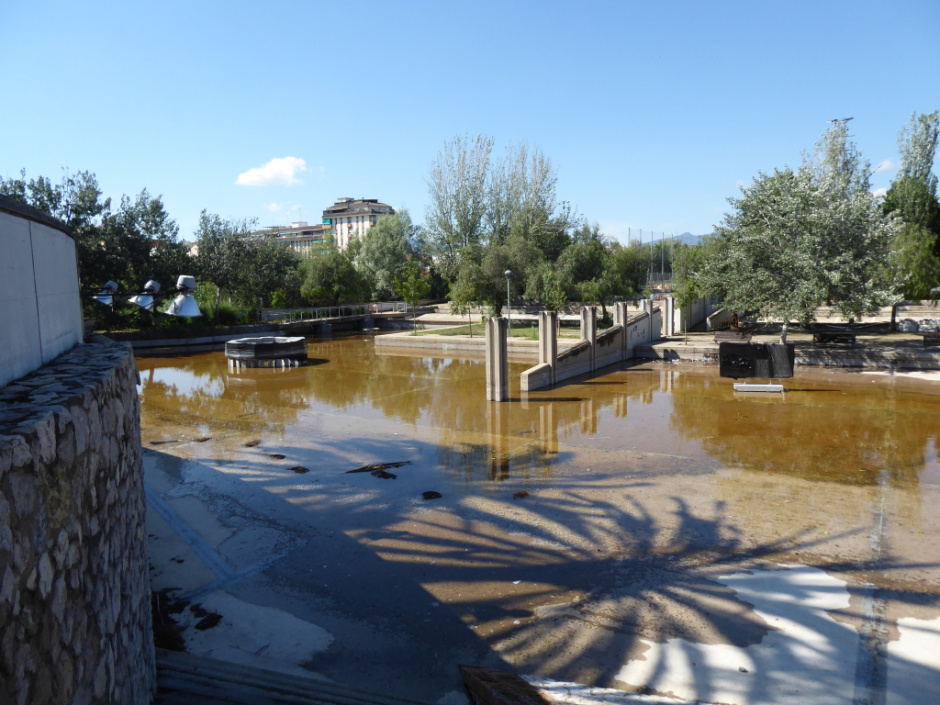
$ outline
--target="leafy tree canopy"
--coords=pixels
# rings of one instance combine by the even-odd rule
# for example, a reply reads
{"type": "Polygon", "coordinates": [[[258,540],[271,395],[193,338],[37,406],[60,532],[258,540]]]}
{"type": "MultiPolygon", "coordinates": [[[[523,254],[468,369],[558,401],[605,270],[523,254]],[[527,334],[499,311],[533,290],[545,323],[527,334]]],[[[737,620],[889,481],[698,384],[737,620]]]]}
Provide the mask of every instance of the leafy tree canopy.
{"type": "Polygon", "coordinates": [[[376,300],[387,300],[393,298],[395,291],[395,282],[400,276],[415,253],[411,245],[416,236],[417,229],[412,222],[408,211],[403,209],[392,215],[383,217],[359,239],[358,247],[350,254],[358,270],[370,287],[372,298],[376,300]]]}

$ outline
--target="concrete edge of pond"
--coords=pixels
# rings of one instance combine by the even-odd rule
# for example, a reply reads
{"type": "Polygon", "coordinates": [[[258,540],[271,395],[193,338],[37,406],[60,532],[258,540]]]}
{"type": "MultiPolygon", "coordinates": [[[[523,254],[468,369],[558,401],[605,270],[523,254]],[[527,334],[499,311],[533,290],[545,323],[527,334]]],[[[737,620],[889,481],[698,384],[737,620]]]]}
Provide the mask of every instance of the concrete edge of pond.
{"type": "MultiPolygon", "coordinates": [[[[869,347],[862,343],[851,349],[816,348],[804,342],[796,348],[796,361],[797,365],[839,368],[872,368],[940,370],[940,351],[909,349],[883,341],[876,347],[869,347]]],[[[663,338],[651,345],[639,345],[634,352],[634,360],[677,361],[718,364],[718,344],[696,340],[685,343],[684,338],[663,338]]],[[[385,348],[409,348],[415,350],[435,350],[447,353],[468,352],[483,354],[485,350],[485,337],[475,338],[427,334],[417,336],[410,333],[395,333],[375,337],[375,346],[385,348]]],[[[538,354],[538,341],[509,339],[508,344],[512,356],[536,359],[538,354]]],[[[560,348],[569,348],[579,341],[572,338],[561,338],[558,342],[560,348]]]]}

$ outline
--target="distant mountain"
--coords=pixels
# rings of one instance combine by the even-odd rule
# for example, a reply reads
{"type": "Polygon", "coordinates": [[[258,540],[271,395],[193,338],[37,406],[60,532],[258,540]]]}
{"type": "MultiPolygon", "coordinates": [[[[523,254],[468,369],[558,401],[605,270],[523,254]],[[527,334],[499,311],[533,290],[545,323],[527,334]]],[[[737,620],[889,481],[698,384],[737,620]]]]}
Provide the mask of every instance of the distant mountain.
{"type": "Polygon", "coordinates": [[[697,244],[706,236],[702,235],[694,235],[688,232],[685,232],[675,238],[675,241],[684,244],[693,245],[697,244]]]}

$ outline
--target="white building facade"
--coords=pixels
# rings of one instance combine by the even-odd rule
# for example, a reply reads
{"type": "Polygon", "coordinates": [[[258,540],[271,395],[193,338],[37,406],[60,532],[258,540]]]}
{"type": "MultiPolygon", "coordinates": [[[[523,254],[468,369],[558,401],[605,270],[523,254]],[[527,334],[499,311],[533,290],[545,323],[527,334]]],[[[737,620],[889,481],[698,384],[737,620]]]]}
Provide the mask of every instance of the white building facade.
{"type": "Polygon", "coordinates": [[[396,212],[391,206],[379,202],[375,199],[367,199],[339,198],[335,204],[323,211],[322,222],[323,227],[331,229],[335,240],[336,246],[342,251],[347,248],[352,238],[361,237],[384,215],[392,215],[396,212]]]}

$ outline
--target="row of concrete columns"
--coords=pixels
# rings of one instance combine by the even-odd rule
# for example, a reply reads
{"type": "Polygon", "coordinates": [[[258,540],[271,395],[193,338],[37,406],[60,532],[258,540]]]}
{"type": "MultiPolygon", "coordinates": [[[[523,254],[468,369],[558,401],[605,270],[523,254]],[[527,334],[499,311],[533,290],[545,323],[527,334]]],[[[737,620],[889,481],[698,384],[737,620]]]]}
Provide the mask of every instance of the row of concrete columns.
{"type": "MultiPolygon", "coordinates": [[[[579,374],[594,372],[599,365],[603,366],[625,359],[628,353],[627,328],[627,308],[625,303],[617,303],[614,307],[614,328],[604,333],[605,345],[598,346],[597,313],[592,306],[581,311],[581,342],[564,355],[564,378],[579,374]]],[[[486,321],[486,386],[487,400],[504,401],[508,399],[508,328],[506,319],[493,318],[486,321]]],[[[557,382],[559,362],[557,333],[558,315],[553,311],[539,312],[539,331],[538,364],[523,375],[522,385],[523,391],[553,385],[557,382]]]]}

